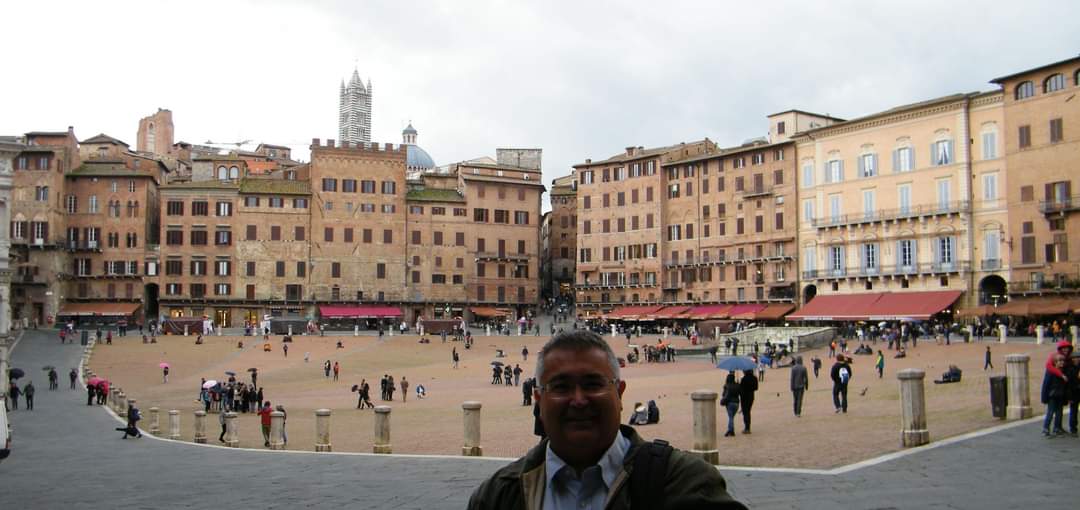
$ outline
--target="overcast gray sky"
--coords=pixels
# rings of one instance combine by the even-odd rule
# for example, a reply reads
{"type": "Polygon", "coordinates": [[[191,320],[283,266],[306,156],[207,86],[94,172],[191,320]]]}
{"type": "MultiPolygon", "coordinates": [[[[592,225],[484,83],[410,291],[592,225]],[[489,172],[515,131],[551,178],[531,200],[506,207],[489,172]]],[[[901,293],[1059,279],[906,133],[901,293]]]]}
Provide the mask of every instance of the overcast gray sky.
{"type": "Polygon", "coordinates": [[[252,140],[294,146],[305,160],[311,138],[337,138],[337,88],[356,66],[364,80],[371,79],[374,91],[373,140],[398,143],[409,119],[420,132],[419,143],[441,164],[493,154],[496,147],[542,147],[545,182],[568,173],[572,164],[613,155],[629,145],[655,146],[708,137],[726,147],[766,133],[765,115],[793,107],[848,118],[940,95],[993,88],[989,79],[1080,54],[1080,3],[1026,1],[990,2],[744,2],[384,1],[160,2],[156,1],[38,2],[4,2],[0,39],[5,67],[0,86],[0,135],[74,127],[80,140],[104,132],[134,145],[138,119],[161,107],[173,110],[177,139],[191,142],[252,140]]]}

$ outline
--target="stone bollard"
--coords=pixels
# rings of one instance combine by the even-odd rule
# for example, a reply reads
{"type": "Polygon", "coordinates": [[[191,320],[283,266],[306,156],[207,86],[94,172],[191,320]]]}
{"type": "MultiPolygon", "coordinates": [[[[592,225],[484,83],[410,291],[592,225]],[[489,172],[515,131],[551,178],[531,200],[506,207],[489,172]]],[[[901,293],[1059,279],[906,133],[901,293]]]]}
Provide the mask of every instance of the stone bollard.
{"type": "Polygon", "coordinates": [[[331,410],[323,408],[315,411],[316,426],[315,449],[316,452],[332,452],[330,428],[331,410]]]}
{"type": "Polygon", "coordinates": [[[462,405],[464,420],[464,444],[462,448],[462,456],[482,456],[481,435],[481,410],[482,404],[478,401],[465,401],[462,405]]]}
{"type": "Polygon", "coordinates": [[[617,334],[616,327],[613,323],[611,326],[611,336],[614,341],[617,337],[617,334]]]}
{"type": "Polygon", "coordinates": [[[184,337],[189,336],[189,325],[185,324],[184,327],[184,337]]]}
{"type": "Polygon", "coordinates": [[[194,412],[194,443],[204,444],[207,442],[206,433],[206,412],[202,410],[198,410],[194,412]]]}
{"type": "Polygon", "coordinates": [[[158,407],[152,407],[149,409],[150,417],[149,433],[156,436],[160,436],[161,430],[160,431],[159,411],[160,411],[158,407]]]}
{"type": "Polygon", "coordinates": [[[288,335],[291,337],[293,335],[293,331],[291,323],[289,326],[288,324],[288,335]]]}
{"type": "Polygon", "coordinates": [[[375,423],[374,428],[375,438],[373,452],[377,454],[388,454],[392,453],[392,446],[390,442],[390,418],[391,406],[380,405],[375,408],[375,423]]]}
{"type": "Polygon", "coordinates": [[[177,440],[181,440],[180,429],[180,411],[176,410],[171,410],[168,412],[169,416],[169,432],[168,439],[177,440]]]}
{"type": "Polygon", "coordinates": [[[1076,349],[1080,343],[1080,327],[1074,325],[1069,327],[1070,329],[1073,347],[1076,349]]]}
{"type": "Polygon", "coordinates": [[[221,337],[223,334],[222,329],[223,331],[223,326],[215,329],[217,336],[221,337]]]}
{"type": "Polygon", "coordinates": [[[901,409],[902,413],[901,432],[902,446],[907,447],[920,446],[929,443],[929,434],[927,426],[924,383],[925,373],[923,369],[910,368],[899,371],[897,375],[900,383],[901,409]]]}
{"type": "Polygon", "coordinates": [[[126,396],[122,391],[118,391],[117,398],[117,415],[123,418],[127,417],[127,400],[126,396]]]}
{"type": "Polygon", "coordinates": [[[705,390],[698,390],[691,394],[693,408],[692,412],[694,441],[691,453],[699,455],[711,464],[715,465],[719,464],[719,454],[717,448],[716,404],[718,395],[715,391],[705,390]]]}
{"type": "Polygon", "coordinates": [[[1006,372],[1008,388],[1006,416],[1008,420],[1013,420],[1029,418],[1033,415],[1030,402],[1029,381],[1029,356],[1025,354],[1011,354],[1006,356],[1006,372]]]}
{"type": "Polygon", "coordinates": [[[1040,345],[1044,344],[1045,340],[1045,326],[1039,324],[1036,328],[1036,345],[1040,345]]]}
{"type": "Polygon", "coordinates": [[[999,343],[1003,344],[1007,343],[1007,327],[1003,324],[998,326],[999,334],[999,343]]]}
{"type": "Polygon", "coordinates": [[[669,329],[668,327],[664,327],[662,330],[662,339],[665,340],[668,338],[669,333],[669,329]]]}
{"type": "Polygon", "coordinates": [[[284,436],[285,414],[279,411],[272,411],[271,416],[270,445],[269,448],[272,450],[280,450],[284,449],[284,436]]]}
{"type": "Polygon", "coordinates": [[[714,341],[718,341],[720,337],[720,328],[717,326],[718,327],[714,327],[714,341]]]}
{"type": "Polygon", "coordinates": [[[226,426],[225,443],[226,446],[235,448],[239,446],[237,418],[239,416],[234,412],[226,412],[225,417],[226,426]]]}
{"type": "Polygon", "coordinates": [[[359,335],[359,327],[358,325],[354,325],[354,337],[360,336],[359,335]]]}
{"type": "Polygon", "coordinates": [[[485,336],[491,336],[491,327],[490,325],[486,325],[485,328],[486,333],[485,336]]]}
{"type": "Polygon", "coordinates": [[[967,337],[966,342],[974,342],[975,340],[975,330],[974,325],[967,325],[966,327],[967,337]]]}

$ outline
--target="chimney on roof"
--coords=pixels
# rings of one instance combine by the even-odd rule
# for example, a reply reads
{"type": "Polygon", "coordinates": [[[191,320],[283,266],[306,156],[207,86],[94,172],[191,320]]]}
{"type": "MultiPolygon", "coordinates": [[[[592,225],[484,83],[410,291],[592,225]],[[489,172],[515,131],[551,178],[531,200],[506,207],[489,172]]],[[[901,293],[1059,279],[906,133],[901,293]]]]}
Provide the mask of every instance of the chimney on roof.
{"type": "Polygon", "coordinates": [[[626,155],[629,156],[634,156],[637,148],[633,146],[629,147],[626,147],[626,155]]]}
{"type": "Polygon", "coordinates": [[[591,160],[590,158],[586,158],[585,161],[586,164],[591,164],[591,160]]]}

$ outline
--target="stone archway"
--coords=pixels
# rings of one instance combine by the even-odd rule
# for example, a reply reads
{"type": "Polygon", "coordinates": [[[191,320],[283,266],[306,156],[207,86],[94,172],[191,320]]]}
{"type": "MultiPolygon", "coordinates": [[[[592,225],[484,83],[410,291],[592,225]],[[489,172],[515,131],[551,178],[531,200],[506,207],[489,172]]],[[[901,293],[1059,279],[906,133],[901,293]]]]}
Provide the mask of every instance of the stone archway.
{"type": "Polygon", "coordinates": [[[1007,299],[1007,283],[1000,275],[989,275],[980,280],[979,287],[979,304],[1003,304],[1007,299]]]}
{"type": "Polygon", "coordinates": [[[159,284],[151,283],[144,286],[143,313],[143,324],[146,324],[150,321],[154,321],[158,320],[159,314],[159,284]]]}
{"type": "Polygon", "coordinates": [[[812,284],[807,286],[803,289],[802,298],[802,304],[805,305],[816,296],[817,290],[817,286],[812,284]]]}

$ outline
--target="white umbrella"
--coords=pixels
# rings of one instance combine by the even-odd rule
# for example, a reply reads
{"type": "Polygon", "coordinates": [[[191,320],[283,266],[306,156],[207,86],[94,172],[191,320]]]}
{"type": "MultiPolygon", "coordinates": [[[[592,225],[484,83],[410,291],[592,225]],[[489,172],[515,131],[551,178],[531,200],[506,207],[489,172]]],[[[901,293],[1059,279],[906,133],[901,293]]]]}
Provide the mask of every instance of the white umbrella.
{"type": "Polygon", "coordinates": [[[214,380],[210,379],[212,380],[207,380],[204,384],[203,382],[202,388],[207,389],[209,389],[217,385],[218,385],[218,381],[214,380]]]}

